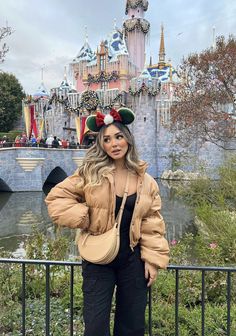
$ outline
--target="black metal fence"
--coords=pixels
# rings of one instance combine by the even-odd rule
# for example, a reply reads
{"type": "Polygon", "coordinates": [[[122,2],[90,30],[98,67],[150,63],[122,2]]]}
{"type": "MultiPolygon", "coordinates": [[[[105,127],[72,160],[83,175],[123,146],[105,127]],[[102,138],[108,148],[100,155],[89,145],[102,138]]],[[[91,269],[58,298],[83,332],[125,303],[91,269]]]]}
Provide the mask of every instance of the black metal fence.
{"type": "MultiPolygon", "coordinates": [[[[47,336],[51,335],[50,330],[50,266],[56,266],[69,267],[70,271],[70,333],[69,331],[70,336],[74,335],[74,328],[73,324],[74,316],[74,269],[81,266],[81,262],[50,261],[40,260],[32,260],[12,259],[0,258],[0,264],[21,264],[21,279],[22,287],[21,291],[22,313],[22,325],[21,332],[23,336],[26,335],[26,281],[27,283],[26,274],[26,265],[40,265],[45,267],[45,278],[46,282],[45,299],[45,335],[47,336]]],[[[196,271],[201,272],[201,335],[205,336],[205,293],[206,287],[205,278],[206,272],[222,272],[226,273],[226,299],[227,307],[226,316],[227,320],[226,331],[226,336],[236,336],[231,333],[231,279],[232,273],[236,272],[236,268],[228,267],[212,267],[190,266],[180,266],[170,265],[168,268],[169,271],[175,272],[175,336],[179,336],[179,280],[179,271],[196,271]]],[[[152,327],[152,290],[150,287],[148,298],[148,328],[149,336],[153,336],[152,327]]]]}

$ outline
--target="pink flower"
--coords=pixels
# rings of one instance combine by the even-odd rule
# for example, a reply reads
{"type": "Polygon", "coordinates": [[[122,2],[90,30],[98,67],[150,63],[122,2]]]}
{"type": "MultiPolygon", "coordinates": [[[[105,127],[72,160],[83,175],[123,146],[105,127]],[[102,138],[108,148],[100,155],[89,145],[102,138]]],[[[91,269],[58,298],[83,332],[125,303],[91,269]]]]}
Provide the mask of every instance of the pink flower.
{"type": "Polygon", "coordinates": [[[175,246],[177,244],[177,240],[174,239],[169,243],[173,246],[175,246]]]}
{"type": "Polygon", "coordinates": [[[215,242],[209,244],[209,245],[211,249],[214,249],[218,247],[217,243],[213,243],[215,242]]]}

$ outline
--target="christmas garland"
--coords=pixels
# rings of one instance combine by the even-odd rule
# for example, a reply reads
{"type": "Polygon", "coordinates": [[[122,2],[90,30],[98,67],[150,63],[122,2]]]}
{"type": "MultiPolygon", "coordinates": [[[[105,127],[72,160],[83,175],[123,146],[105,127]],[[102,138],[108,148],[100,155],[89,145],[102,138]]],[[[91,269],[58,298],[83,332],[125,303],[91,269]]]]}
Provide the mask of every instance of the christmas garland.
{"type": "Polygon", "coordinates": [[[121,106],[124,106],[121,102],[123,94],[124,93],[119,93],[112,101],[109,105],[102,105],[96,93],[96,92],[90,90],[83,93],[81,99],[81,103],[75,108],[74,108],[70,106],[65,107],[65,110],[70,113],[76,113],[78,116],[82,108],[86,108],[89,111],[96,110],[96,109],[98,106],[102,109],[104,110],[111,109],[116,102],[119,101],[120,101],[121,106]],[[93,106],[92,106],[91,101],[90,95],[92,95],[93,106]],[[89,98],[89,105],[91,105],[91,106],[88,106],[87,98],[88,100],[89,98]],[[96,99],[95,97],[96,94],[96,99]]]}
{"type": "Polygon", "coordinates": [[[125,14],[127,15],[128,14],[128,10],[131,9],[135,9],[139,7],[140,7],[145,11],[147,11],[148,7],[148,1],[146,0],[128,0],[126,6],[126,10],[125,14]]]}
{"type": "Polygon", "coordinates": [[[112,101],[109,105],[101,105],[100,103],[100,108],[103,108],[101,109],[106,110],[111,109],[116,102],[120,101],[121,106],[125,106],[121,103],[123,94],[121,93],[119,93],[112,101]]]}
{"type": "Polygon", "coordinates": [[[68,101],[68,100],[67,96],[65,99],[63,96],[59,97],[56,93],[53,93],[53,94],[49,101],[49,104],[52,104],[53,102],[55,103],[59,103],[67,105],[68,101]]]}
{"type": "Polygon", "coordinates": [[[129,94],[130,92],[131,96],[140,96],[140,94],[148,94],[148,95],[153,97],[157,95],[159,93],[160,89],[156,89],[150,88],[144,83],[143,82],[140,88],[136,90],[132,90],[131,86],[129,89],[129,94]]]}
{"type": "Polygon", "coordinates": [[[137,31],[141,31],[145,34],[147,34],[148,33],[150,28],[150,24],[147,20],[138,18],[133,18],[135,19],[130,19],[125,21],[123,24],[124,29],[127,36],[127,33],[135,30],[137,31]]]}
{"type": "Polygon", "coordinates": [[[116,81],[119,77],[119,73],[118,75],[117,71],[113,71],[110,73],[106,73],[105,71],[101,71],[99,74],[94,76],[95,75],[88,74],[88,82],[89,84],[94,83],[105,82],[116,81]]]}
{"type": "Polygon", "coordinates": [[[41,97],[33,98],[32,96],[28,96],[28,97],[23,99],[24,104],[28,104],[37,103],[41,97]]]}
{"type": "Polygon", "coordinates": [[[72,106],[67,106],[66,108],[65,106],[65,111],[67,111],[67,113],[74,113],[78,115],[79,115],[80,110],[80,106],[79,106],[75,108],[71,107],[72,106]]]}

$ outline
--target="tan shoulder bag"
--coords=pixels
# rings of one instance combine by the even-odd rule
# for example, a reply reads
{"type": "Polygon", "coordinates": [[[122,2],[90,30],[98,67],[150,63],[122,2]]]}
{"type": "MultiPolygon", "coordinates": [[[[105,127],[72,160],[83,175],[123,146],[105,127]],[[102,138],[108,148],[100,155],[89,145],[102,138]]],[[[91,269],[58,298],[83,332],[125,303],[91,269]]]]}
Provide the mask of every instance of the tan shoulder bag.
{"type": "Polygon", "coordinates": [[[111,229],[104,233],[99,235],[94,235],[87,231],[82,231],[79,236],[78,241],[79,252],[81,257],[86,260],[93,263],[98,264],[107,264],[114,260],[118,253],[120,244],[120,226],[124,208],[128,193],[129,181],[129,171],[127,177],[124,195],[123,198],[122,203],[115,221],[114,225],[111,229]]]}

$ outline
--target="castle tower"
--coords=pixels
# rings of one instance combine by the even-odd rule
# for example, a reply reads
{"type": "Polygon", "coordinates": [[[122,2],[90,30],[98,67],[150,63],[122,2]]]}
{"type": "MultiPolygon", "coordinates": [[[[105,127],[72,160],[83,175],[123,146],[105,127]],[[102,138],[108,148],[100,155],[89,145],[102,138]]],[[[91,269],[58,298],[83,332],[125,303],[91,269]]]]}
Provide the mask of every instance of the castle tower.
{"type": "Polygon", "coordinates": [[[124,33],[126,37],[128,51],[131,62],[137,67],[137,72],[141,72],[144,66],[145,62],[145,42],[146,36],[149,31],[150,27],[150,23],[144,19],[144,13],[148,8],[148,0],[127,0],[126,5],[126,15],[128,15],[128,18],[123,24],[124,33]]]}
{"type": "Polygon", "coordinates": [[[148,162],[148,172],[154,177],[158,177],[157,150],[157,144],[156,140],[157,136],[157,121],[156,119],[157,115],[155,109],[155,100],[156,98],[154,92],[158,90],[159,83],[158,79],[152,78],[149,72],[145,66],[143,70],[139,77],[131,79],[130,92],[130,105],[135,112],[135,119],[131,126],[131,129],[134,135],[136,143],[140,158],[148,162]]]}

